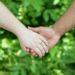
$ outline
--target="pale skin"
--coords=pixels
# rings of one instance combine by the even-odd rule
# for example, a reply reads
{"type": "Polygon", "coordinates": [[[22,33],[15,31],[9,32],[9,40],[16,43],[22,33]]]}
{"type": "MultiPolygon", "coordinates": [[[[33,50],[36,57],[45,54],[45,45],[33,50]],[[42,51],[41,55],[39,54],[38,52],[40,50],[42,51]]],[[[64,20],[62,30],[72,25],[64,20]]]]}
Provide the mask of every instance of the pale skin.
{"type": "Polygon", "coordinates": [[[28,29],[17,19],[15,17],[8,9],[1,1],[0,4],[0,28],[6,29],[7,30],[11,32],[17,36],[18,38],[22,49],[26,51],[30,51],[34,56],[36,54],[40,57],[44,56],[46,52],[47,54],[48,50],[48,44],[45,38],[42,36],[28,29]]]}
{"type": "Polygon", "coordinates": [[[29,29],[40,34],[46,38],[49,44],[48,47],[49,45],[49,49],[50,48],[54,47],[59,40],[63,34],[67,32],[74,27],[75,27],[75,0],[74,0],[72,4],[65,14],[54,24],[52,28],[42,27],[33,28],[29,27],[29,29]]]}
{"type": "MultiPolygon", "coordinates": [[[[72,28],[75,27],[75,0],[74,0],[72,4],[66,13],[54,24],[52,28],[43,27],[33,28],[28,28],[31,30],[40,34],[46,38],[48,42],[48,47],[50,48],[54,47],[64,33],[68,31],[72,28]]],[[[33,52],[35,51],[31,51],[29,52],[35,55],[38,53],[33,52]]],[[[15,34],[13,31],[12,32],[15,34]]],[[[25,50],[24,47],[23,49],[25,50]]],[[[16,22],[16,24],[17,24],[17,23],[16,22]]],[[[8,25],[9,25],[9,24],[8,23],[8,25]]],[[[25,30],[25,29],[24,28],[24,30],[25,30]]],[[[24,32],[24,34],[25,34],[25,33],[24,32]]],[[[16,33],[16,35],[17,35],[17,34],[16,33]]],[[[28,49],[28,51],[29,51],[29,50],[28,49]]]]}

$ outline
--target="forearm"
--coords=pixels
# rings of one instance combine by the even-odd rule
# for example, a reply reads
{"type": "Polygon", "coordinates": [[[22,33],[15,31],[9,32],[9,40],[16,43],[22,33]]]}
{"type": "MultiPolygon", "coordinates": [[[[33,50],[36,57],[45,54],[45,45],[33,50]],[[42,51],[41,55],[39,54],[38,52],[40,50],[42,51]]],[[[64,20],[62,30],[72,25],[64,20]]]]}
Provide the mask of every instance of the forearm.
{"type": "Polygon", "coordinates": [[[75,27],[75,0],[74,1],[66,13],[54,24],[53,29],[61,36],[66,32],[70,30],[71,28],[75,27]]]}
{"type": "Polygon", "coordinates": [[[23,31],[23,28],[25,28],[22,23],[18,21],[15,17],[16,16],[12,16],[14,15],[7,9],[9,8],[6,8],[0,1],[0,28],[3,28],[17,35],[19,31],[20,33],[22,29],[23,31]]]}

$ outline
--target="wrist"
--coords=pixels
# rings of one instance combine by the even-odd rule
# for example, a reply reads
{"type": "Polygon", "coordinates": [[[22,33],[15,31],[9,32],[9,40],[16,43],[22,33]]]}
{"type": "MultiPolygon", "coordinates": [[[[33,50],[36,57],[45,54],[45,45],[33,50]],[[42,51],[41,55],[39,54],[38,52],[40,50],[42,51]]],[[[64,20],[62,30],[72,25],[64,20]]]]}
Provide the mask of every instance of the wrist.
{"type": "Polygon", "coordinates": [[[64,31],[59,27],[57,25],[53,25],[52,29],[53,29],[56,34],[60,37],[62,37],[65,31],[64,29],[64,31]]]}
{"type": "Polygon", "coordinates": [[[52,29],[55,35],[57,35],[60,39],[62,37],[63,33],[60,31],[59,31],[57,27],[52,27],[52,29]]]}
{"type": "Polygon", "coordinates": [[[16,36],[18,37],[22,36],[20,35],[23,34],[23,31],[25,35],[25,33],[28,29],[23,25],[19,25],[16,30],[15,33],[16,36]]]}

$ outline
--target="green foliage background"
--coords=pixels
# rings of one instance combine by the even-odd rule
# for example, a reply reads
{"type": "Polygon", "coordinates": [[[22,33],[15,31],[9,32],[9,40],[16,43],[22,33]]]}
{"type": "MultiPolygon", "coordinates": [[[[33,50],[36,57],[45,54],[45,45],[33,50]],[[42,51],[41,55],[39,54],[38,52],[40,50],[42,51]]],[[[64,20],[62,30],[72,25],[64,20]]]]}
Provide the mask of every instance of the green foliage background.
{"type": "MultiPolygon", "coordinates": [[[[5,31],[7,30],[0,29],[0,75],[75,75],[75,29],[73,28],[70,32],[66,33],[65,34],[54,48],[50,49],[48,54],[42,58],[34,57],[30,55],[23,51],[20,47],[19,42],[15,35],[11,34],[12,33],[5,31]]],[[[32,27],[41,26],[49,26],[55,23],[65,12],[68,8],[72,2],[72,0],[0,0],[1,1],[8,7],[11,11],[21,22],[25,24],[25,26],[34,26],[32,27]]]]}

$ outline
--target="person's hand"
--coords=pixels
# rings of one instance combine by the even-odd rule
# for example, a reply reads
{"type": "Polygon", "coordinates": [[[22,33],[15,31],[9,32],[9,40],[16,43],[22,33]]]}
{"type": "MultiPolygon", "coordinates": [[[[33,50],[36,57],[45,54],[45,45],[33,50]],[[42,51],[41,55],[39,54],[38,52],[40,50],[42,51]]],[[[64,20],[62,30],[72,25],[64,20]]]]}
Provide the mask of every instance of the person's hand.
{"type": "Polygon", "coordinates": [[[43,36],[47,39],[49,48],[51,48],[56,45],[56,44],[60,38],[60,35],[57,34],[54,30],[55,29],[50,28],[52,29],[45,27],[39,27],[35,28],[29,27],[29,29],[33,31],[38,33],[43,36]]]}
{"type": "Polygon", "coordinates": [[[22,30],[18,36],[19,42],[20,40],[20,44],[22,48],[22,49],[26,50],[34,55],[36,54],[40,56],[38,57],[41,57],[45,55],[46,52],[47,54],[48,50],[48,44],[44,37],[43,37],[40,35],[36,33],[31,31],[32,30],[26,29],[24,30],[22,30]]]}

